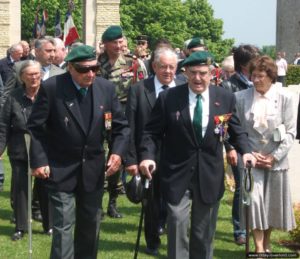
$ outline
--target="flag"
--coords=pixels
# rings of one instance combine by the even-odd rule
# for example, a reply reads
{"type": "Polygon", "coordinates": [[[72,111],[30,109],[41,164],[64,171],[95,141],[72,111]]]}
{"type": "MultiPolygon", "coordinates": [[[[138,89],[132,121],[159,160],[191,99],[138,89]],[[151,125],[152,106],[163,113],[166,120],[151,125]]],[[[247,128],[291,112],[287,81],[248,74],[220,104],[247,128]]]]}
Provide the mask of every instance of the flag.
{"type": "Polygon", "coordinates": [[[78,38],[79,40],[79,35],[77,30],[73,21],[72,15],[71,14],[69,10],[66,15],[66,20],[64,26],[64,40],[65,46],[68,46],[75,42],[78,38]]]}
{"type": "Polygon", "coordinates": [[[35,19],[33,29],[33,38],[35,38],[35,39],[40,37],[41,27],[40,29],[39,19],[38,12],[37,10],[35,17],[35,19]]]}
{"type": "Polygon", "coordinates": [[[42,37],[46,35],[46,23],[48,19],[48,14],[46,10],[43,10],[42,19],[42,21],[40,27],[41,28],[40,31],[40,36],[42,37]]]}
{"type": "Polygon", "coordinates": [[[57,8],[55,19],[55,31],[54,36],[60,38],[62,38],[62,31],[60,17],[60,13],[58,9],[57,8]]]}

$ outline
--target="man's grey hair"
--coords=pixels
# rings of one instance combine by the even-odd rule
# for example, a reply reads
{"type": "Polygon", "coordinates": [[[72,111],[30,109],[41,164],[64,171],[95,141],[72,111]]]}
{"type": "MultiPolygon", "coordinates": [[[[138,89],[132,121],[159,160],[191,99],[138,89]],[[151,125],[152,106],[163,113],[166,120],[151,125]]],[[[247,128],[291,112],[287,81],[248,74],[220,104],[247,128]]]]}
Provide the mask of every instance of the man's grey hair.
{"type": "Polygon", "coordinates": [[[56,43],[53,37],[47,36],[46,36],[43,38],[36,39],[35,44],[35,49],[39,49],[42,48],[43,44],[47,43],[51,43],[52,45],[56,47],[56,43]]]}
{"type": "Polygon", "coordinates": [[[23,48],[21,44],[22,43],[16,43],[10,46],[12,47],[9,48],[9,52],[10,54],[15,52],[16,51],[21,50],[19,49],[23,50],[23,48]]]}
{"type": "Polygon", "coordinates": [[[25,70],[29,67],[38,67],[40,72],[41,70],[41,65],[38,61],[32,60],[24,60],[26,61],[22,61],[21,60],[20,65],[17,69],[16,74],[17,72],[17,78],[19,82],[23,83],[21,79],[22,76],[25,70]]]}
{"type": "Polygon", "coordinates": [[[171,48],[161,47],[163,48],[160,48],[156,49],[154,53],[154,57],[153,62],[155,63],[159,63],[160,61],[161,56],[164,55],[171,57],[174,57],[176,59],[176,63],[177,63],[178,57],[175,51],[171,48]]]}

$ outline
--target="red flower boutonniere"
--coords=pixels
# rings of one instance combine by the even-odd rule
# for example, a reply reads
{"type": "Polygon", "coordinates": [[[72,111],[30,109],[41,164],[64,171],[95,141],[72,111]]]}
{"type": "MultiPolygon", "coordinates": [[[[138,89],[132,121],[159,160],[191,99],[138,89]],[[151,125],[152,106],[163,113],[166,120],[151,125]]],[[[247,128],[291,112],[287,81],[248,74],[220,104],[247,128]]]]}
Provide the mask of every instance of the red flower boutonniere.
{"type": "Polygon", "coordinates": [[[226,114],[218,115],[214,116],[214,120],[215,126],[214,133],[217,135],[219,135],[220,141],[220,142],[224,142],[222,141],[227,138],[228,124],[228,123],[230,119],[232,114],[230,113],[226,114]]]}

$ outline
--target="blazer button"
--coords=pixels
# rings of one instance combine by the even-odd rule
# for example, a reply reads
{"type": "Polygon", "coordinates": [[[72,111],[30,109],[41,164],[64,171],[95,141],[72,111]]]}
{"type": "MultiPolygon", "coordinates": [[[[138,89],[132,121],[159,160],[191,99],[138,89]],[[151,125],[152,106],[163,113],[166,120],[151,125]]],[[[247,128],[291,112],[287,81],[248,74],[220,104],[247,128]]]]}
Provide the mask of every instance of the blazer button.
{"type": "Polygon", "coordinates": [[[86,160],[84,157],[82,160],[83,164],[86,160]]]}
{"type": "Polygon", "coordinates": [[[85,145],[84,147],[85,149],[88,148],[88,145],[85,145]]]}

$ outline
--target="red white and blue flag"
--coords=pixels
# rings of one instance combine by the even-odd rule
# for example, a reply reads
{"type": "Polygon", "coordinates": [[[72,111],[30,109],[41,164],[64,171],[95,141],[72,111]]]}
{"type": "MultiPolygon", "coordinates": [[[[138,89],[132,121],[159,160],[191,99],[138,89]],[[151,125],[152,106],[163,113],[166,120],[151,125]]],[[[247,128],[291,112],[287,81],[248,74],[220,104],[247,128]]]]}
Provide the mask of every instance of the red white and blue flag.
{"type": "Polygon", "coordinates": [[[78,39],[79,39],[79,35],[73,20],[70,10],[69,9],[66,15],[66,18],[64,26],[64,40],[65,46],[69,46],[73,43],[78,39]]]}
{"type": "Polygon", "coordinates": [[[62,38],[63,35],[62,32],[60,17],[60,13],[58,9],[57,8],[55,19],[55,29],[54,36],[58,38],[62,38]]]}
{"type": "Polygon", "coordinates": [[[40,27],[40,37],[42,37],[46,35],[46,23],[48,20],[48,14],[46,10],[44,8],[42,16],[42,21],[40,27]]]}

